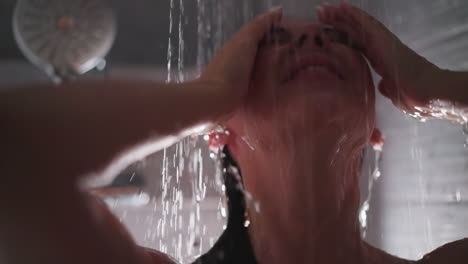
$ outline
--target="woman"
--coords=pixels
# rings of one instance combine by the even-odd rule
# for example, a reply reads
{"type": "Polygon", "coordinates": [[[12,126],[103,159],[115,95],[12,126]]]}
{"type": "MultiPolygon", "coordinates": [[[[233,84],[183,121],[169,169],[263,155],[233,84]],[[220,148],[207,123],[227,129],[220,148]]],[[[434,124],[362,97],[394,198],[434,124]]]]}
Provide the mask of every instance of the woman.
{"type": "MultiPolygon", "coordinates": [[[[151,82],[110,82],[71,84],[60,87],[32,86],[10,91],[1,95],[2,149],[2,167],[5,175],[0,190],[0,202],[3,213],[0,219],[0,259],[5,263],[171,263],[170,259],[161,254],[137,247],[120,224],[97,202],[79,190],[78,183],[82,176],[106,168],[105,174],[109,174],[193,131],[189,129],[211,122],[224,122],[231,133],[224,141],[242,170],[242,179],[246,188],[260,204],[260,209],[246,208],[251,225],[248,230],[240,231],[241,242],[231,246],[235,249],[244,240],[250,261],[287,263],[305,261],[320,263],[396,262],[402,261],[366,245],[360,240],[356,218],[358,196],[357,171],[360,150],[368,142],[374,127],[374,96],[367,65],[342,34],[318,24],[301,21],[280,21],[281,11],[274,11],[257,19],[242,29],[215,57],[200,78],[190,83],[165,85],[151,82]]],[[[374,49],[375,43],[362,41],[354,31],[340,26],[342,21],[360,11],[348,6],[330,6],[321,11],[321,20],[347,32],[356,42],[354,47],[366,47],[364,53],[384,79],[397,86],[385,85],[386,94],[397,102],[404,98],[405,108],[426,104],[425,93],[418,94],[417,81],[426,74],[431,77],[437,69],[416,55],[410,58],[421,70],[400,80],[385,69],[393,62],[374,49]],[[392,89],[405,92],[403,97],[393,97],[392,89]]],[[[466,106],[466,102],[450,95],[442,98],[466,106]]],[[[372,29],[372,34],[391,34],[383,29],[372,29]]],[[[244,209],[237,204],[238,213],[244,209]]]]}
{"type": "MultiPolygon", "coordinates": [[[[426,85],[440,80],[431,78],[438,75],[440,70],[401,44],[395,36],[373,21],[362,21],[360,25],[353,24],[358,30],[369,25],[382,28],[369,28],[370,33],[382,34],[368,38],[367,43],[349,41],[341,32],[317,23],[287,19],[281,23],[276,25],[259,49],[249,102],[239,109],[227,125],[229,136],[223,139],[242,172],[242,180],[245,188],[260,206],[260,210],[247,204],[246,210],[250,224],[247,230],[242,228],[243,218],[237,216],[230,219],[227,230],[215,248],[201,259],[201,263],[417,263],[392,256],[367,244],[361,239],[358,222],[360,155],[366,144],[371,141],[374,127],[374,88],[367,64],[356,50],[366,46],[365,52],[375,54],[369,60],[384,78],[380,88],[387,96],[400,95],[391,99],[409,113],[439,117],[430,107],[430,100],[446,98],[439,95],[438,87],[426,85]],[[397,45],[406,62],[398,62],[408,68],[407,62],[418,66],[418,73],[402,75],[386,68],[394,65],[393,56],[386,58],[374,51],[380,43],[374,43],[369,40],[386,38],[387,45],[397,45]]],[[[420,263],[464,263],[468,257],[462,253],[468,246],[468,242],[463,240],[449,245],[426,256],[420,263]]],[[[340,29],[339,19],[371,19],[361,11],[345,4],[338,7],[328,6],[319,13],[321,20],[340,29]]],[[[444,118],[462,120],[466,117],[461,115],[467,95],[449,101],[459,104],[459,112],[455,111],[444,118]]],[[[348,30],[351,35],[358,36],[357,32],[348,30]]]]}

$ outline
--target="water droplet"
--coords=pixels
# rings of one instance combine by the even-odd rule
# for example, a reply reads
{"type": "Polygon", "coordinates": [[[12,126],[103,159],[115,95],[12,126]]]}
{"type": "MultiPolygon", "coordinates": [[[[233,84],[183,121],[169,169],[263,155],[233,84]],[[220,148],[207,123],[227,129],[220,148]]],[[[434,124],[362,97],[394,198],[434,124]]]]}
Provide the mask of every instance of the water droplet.
{"type": "Polygon", "coordinates": [[[221,216],[224,218],[228,217],[227,216],[226,208],[222,207],[221,206],[220,213],[221,211],[221,216]]]}
{"type": "Polygon", "coordinates": [[[260,202],[256,201],[254,203],[254,209],[256,213],[260,213],[260,202]]]}
{"type": "Polygon", "coordinates": [[[242,141],[247,144],[248,147],[253,151],[255,151],[255,147],[251,143],[248,138],[244,137],[241,137],[242,141]]]}
{"type": "Polygon", "coordinates": [[[454,198],[457,203],[458,201],[458,203],[462,201],[461,191],[460,193],[459,189],[457,192],[456,190],[455,196],[454,198]]]}
{"type": "Polygon", "coordinates": [[[468,148],[468,122],[466,122],[463,126],[463,131],[465,138],[464,146],[467,148],[468,148]]]}
{"type": "Polygon", "coordinates": [[[365,201],[361,207],[359,214],[359,219],[361,226],[363,229],[367,228],[368,212],[370,206],[368,201],[365,201]]]}
{"type": "Polygon", "coordinates": [[[100,71],[104,71],[106,67],[107,63],[105,59],[104,59],[100,60],[100,61],[96,67],[97,70],[100,71]]]}
{"type": "Polygon", "coordinates": [[[360,223],[362,236],[365,237],[368,226],[368,215],[370,208],[370,201],[372,197],[372,193],[373,187],[375,183],[381,176],[381,174],[379,164],[381,157],[382,151],[379,149],[375,149],[374,147],[374,168],[371,175],[369,176],[368,187],[368,194],[366,198],[360,208],[359,213],[359,221],[360,223]]]}

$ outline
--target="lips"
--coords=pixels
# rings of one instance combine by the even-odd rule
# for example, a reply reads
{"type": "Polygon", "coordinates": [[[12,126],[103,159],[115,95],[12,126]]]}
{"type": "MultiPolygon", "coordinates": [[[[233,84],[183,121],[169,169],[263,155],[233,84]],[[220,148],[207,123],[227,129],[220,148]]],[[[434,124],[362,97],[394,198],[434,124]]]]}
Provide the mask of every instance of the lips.
{"type": "Polygon", "coordinates": [[[301,56],[287,71],[284,81],[287,82],[295,79],[302,74],[307,75],[315,77],[320,77],[318,76],[337,78],[343,80],[343,76],[339,70],[338,71],[338,66],[334,64],[332,60],[328,58],[325,54],[318,54],[313,54],[301,56]]]}

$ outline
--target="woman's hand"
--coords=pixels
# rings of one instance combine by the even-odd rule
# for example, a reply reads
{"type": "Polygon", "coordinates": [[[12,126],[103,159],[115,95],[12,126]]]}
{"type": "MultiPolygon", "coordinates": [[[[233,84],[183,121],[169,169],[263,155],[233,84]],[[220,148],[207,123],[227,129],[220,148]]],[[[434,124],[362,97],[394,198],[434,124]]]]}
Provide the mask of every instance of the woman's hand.
{"type": "Polygon", "coordinates": [[[430,117],[430,101],[435,98],[435,87],[431,83],[430,77],[434,77],[441,70],[419,55],[404,44],[390,31],[381,23],[362,10],[347,3],[342,3],[338,5],[323,5],[318,12],[318,18],[323,23],[331,25],[338,29],[348,33],[353,42],[353,46],[363,53],[377,73],[381,75],[382,79],[379,85],[379,89],[382,94],[392,100],[393,104],[405,112],[415,117],[424,118],[430,117]]]}
{"type": "Polygon", "coordinates": [[[223,100],[219,100],[221,104],[227,105],[233,110],[242,102],[248,91],[258,49],[260,43],[272,26],[274,24],[280,22],[282,15],[282,10],[278,8],[255,18],[241,29],[213,58],[201,76],[199,81],[211,83],[213,87],[222,93],[223,100]]]}

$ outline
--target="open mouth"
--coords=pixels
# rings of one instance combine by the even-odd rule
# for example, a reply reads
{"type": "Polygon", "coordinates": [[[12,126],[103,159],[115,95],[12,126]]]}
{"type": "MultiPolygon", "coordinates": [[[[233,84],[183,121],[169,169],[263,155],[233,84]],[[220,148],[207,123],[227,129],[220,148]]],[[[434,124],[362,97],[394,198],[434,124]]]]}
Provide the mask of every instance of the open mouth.
{"type": "Polygon", "coordinates": [[[321,54],[315,54],[311,55],[304,56],[297,61],[292,67],[290,67],[284,79],[284,82],[288,82],[296,79],[299,77],[303,77],[308,78],[313,80],[324,79],[335,79],[344,80],[343,75],[339,72],[337,68],[330,59],[325,56],[321,54]]]}

